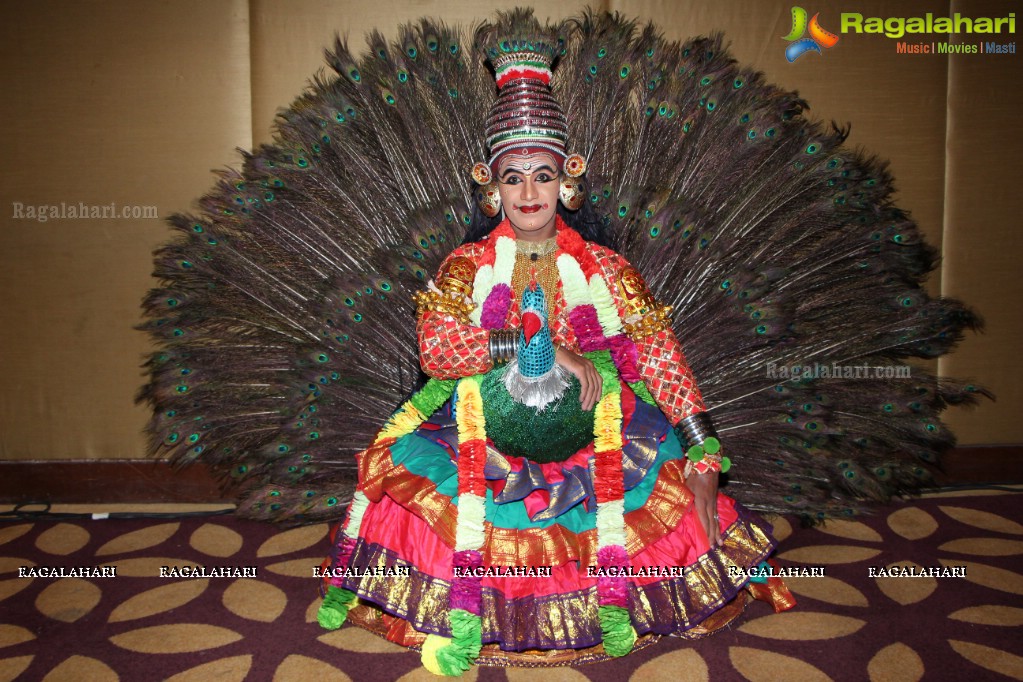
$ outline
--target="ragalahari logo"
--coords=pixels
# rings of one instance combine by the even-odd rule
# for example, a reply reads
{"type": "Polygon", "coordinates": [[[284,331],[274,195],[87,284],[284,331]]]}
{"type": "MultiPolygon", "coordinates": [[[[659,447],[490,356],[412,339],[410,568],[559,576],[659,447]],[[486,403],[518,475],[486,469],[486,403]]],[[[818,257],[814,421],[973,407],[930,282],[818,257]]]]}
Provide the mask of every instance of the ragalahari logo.
{"type": "Polygon", "coordinates": [[[818,12],[807,22],[807,11],[801,7],[792,6],[792,28],[790,34],[783,39],[792,43],[785,50],[786,60],[791,63],[807,52],[812,51],[822,54],[822,48],[831,48],[838,42],[839,36],[821,27],[818,12]],[[809,31],[809,37],[803,36],[809,31]]]}

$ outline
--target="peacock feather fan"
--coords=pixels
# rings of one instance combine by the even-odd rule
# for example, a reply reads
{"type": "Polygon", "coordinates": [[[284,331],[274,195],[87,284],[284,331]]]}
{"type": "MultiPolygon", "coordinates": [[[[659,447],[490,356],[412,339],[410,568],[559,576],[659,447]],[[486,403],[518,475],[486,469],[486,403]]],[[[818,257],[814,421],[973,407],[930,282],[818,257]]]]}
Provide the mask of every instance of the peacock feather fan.
{"type": "Polygon", "coordinates": [[[893,184],[884,163],[843,145],[847,131],[806,119],[807,103],[732,60],[719,36],[675,42],[618,15],[592,13],[543,27],[529,11],[515,10],[469,30],[426,19],[403,28],[391,44],[374,32],[362,57],[339,39],[325,57],[333,72],[318,76],[276,122],[273,142],[245,155],[239,171],[224,171],[195,214],[171,218],[177,237],[155,253],[156,288],[145,298],[146,328],[159,347],[146,362],[149,380],[138,396],[153,407],[149,449],[180,464],[203,461],[243,495],[241,514],[298,524],[340,517],[355,485],[355,459],[390,413],[421,381],[411,294],[421,289],[472,223],[471,165],[484,157],[482,126],[497,89],[483,58],[514,47],[512,36],[549,46],[557,62],[552,87],[570,115],[570,147],[587,156],[589,208],[609,231],[614,246],[640,270],[659,299],[674,307],[674,325],[732,462],[730,494],[754,509],[819,518],[854,514],[870,502],[925,486],[953,436],[939,419],[945,406],[973,403],[985,390],[935,376],[911,358],[938,358],[981,322],[959,302],[929,297],[921,285],[936,261],[914,222],[892,203],[893,184]]]}

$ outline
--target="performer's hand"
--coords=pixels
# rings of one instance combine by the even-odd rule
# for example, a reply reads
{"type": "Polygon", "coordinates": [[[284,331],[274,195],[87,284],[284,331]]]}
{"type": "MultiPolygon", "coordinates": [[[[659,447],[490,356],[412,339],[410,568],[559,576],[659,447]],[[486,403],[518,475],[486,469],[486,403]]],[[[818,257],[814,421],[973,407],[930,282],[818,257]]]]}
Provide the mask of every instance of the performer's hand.
{"type": "Polygon", "coordinates": [[[694,507],[699,519],[705,530],[712,547],[719,546],[722,541],[717,513],[718,472],[710,471],[703,474],[693,472],[686,480],[687,485],[695,496],[694,507]]]}
{"type": "Polygon", "coordinates": [[[556,363],[575,376],[580,381],[580,400],[583,411],[593,410],[602,393],[602,378],[590,360],[562,347],[557,347],[555,359],[556,363]]]}

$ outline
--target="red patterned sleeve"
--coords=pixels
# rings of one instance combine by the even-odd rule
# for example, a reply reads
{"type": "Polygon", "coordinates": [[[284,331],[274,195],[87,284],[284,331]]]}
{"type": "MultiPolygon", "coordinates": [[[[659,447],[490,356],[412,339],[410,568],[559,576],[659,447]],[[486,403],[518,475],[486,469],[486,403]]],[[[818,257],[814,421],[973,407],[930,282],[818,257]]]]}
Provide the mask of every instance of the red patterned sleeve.
{"type": "Polygon", "coordinates": [[[472,311],[471,297],[478,253],[469,246],[454,250],[443,262],[429,290],[418,294],[417,334],[422,368],[429,376],[440,379],[454,379],[486,372],[493,366],[489,351],[489,331],[469,324],[468,313],[472,311]]]}
{"type": "Polygon", "coordinates": [[[669,309],[657,302],[649,291],[641,275],[620,255],[602,248],[595,256],[600,264],[622,319],[624,330],[636,347],[636,369],[655,401],[673,426],[686,417],[706,410],[691,370],[687,363],[680,343],[670,326],[669,309]]]}
{"type": "Polygon", "coordinates": [[[669,328],[635,341],[638,357],[637,367],[645,383],[657,403],[673,425],[690,415],[705,411],[705,407],[691,370],[686,361],[680,343],[672,330],[669,328]]]}

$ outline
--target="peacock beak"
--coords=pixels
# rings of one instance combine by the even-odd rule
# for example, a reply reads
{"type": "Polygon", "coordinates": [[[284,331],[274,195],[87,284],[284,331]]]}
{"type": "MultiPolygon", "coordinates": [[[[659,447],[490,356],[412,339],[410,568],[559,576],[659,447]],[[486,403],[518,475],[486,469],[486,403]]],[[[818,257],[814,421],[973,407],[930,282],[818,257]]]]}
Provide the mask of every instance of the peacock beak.
{"type": "Polygon", "coordinates": [[[534,312],[528,311],[522,314],[522,327],[525,340],[525,345],[528,345],[531,339],[542,327],[542,319],[534,312]]]}

